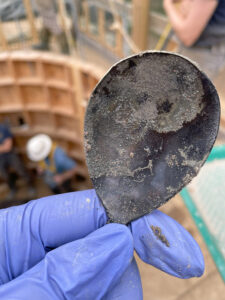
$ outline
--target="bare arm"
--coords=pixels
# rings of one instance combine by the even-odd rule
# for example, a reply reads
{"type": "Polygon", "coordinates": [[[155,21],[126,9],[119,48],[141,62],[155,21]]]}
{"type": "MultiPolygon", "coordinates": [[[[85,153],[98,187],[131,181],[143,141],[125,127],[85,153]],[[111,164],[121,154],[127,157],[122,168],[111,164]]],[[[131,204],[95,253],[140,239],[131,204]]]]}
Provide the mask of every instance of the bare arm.
{"type": "Polygon", "coordinates": [[[65,181],[73,177],[75,174],[77,170],[76,165],[73,169],[66,171],[62,174],[61,174],[63,177],[63,181],[65,181]]]}
{"type": "Polygon", "coordinates": [[[12,143],[12,138],[8,138],[4,140],[3,144],[0,145],[0,153],[6,153],[12,150],[12,146],[13,142],[12,143]]]}
{"type": "Polygon", "coordinates": [[[194,44],[197,40],[203,31],[214,12],[218,4],[218,0],[185,0],[186,3],[188,1],[189,11],[183,14],[179,12],[175,5],[177,1],[171,0],[164,0],[164,8],[167,14],[173,28],[178,37],[185,46],[190,46],[194,44]]]}
{"type": "Polygon", "coordinates": [[[65,173],[55,175],[54,178],[55,182],[58,182],[56,183],[61,184],[65,181],[72,178],[75,175],[77,170],[76,165],[74,168],[64,172],[65,173]]]}

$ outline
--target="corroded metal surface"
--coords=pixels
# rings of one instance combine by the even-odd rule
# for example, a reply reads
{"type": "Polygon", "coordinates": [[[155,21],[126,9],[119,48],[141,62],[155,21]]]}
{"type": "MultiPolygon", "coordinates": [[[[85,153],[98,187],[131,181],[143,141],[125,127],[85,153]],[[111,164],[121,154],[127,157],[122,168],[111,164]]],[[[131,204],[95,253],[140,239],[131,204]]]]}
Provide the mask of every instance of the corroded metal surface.
{"type": "Polygon", "coordinates": [[[152,211],[167,201],[185,186],[198,172],[208,155],[214,143],[218,131],[220,112],[219,98],[214,87],[207,77],[201,72],[189,61],[180,56],[163,52],[145,52],[122,61],[111,68],[95,89],[89,101],[85,119],[85,149],[88,168],[95,188],[106,209],[111,221],[125,224],[152,211]]]}

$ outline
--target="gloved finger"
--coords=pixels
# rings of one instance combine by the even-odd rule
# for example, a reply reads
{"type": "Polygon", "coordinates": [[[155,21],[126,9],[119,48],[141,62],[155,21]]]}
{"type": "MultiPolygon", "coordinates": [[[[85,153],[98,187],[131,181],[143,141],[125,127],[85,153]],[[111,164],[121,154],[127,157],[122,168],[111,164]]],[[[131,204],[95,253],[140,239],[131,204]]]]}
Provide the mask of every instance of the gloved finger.
{"type": "Polygon", "coordinates": [[[200,277],[204,271],[204,259],[201,251],[197,243],[191,235],[178,223],[173,219],[158,210],[155,210],[150,214],[137,220],[132,222],[130,225],[134,240],[134,247],[140,258],[145,262],[152,265],[161,270],[167,273],[180,278],[200,277]]]}
{"type": "MultiPolygon", "coordinates": [[[[88,190],[88,191],[66,194],[43,198],[36,201],[32,201],[25,205],[6,209],[0,211],[0,232],[2,239],[0,246],[0,284],[5,283],[15,278],[39,262],[45,255],[49,248],[53,248],[79,238],[81,238],[105,224],[107,219],[106,213],[97,196],[94,190],[88,190]]],[[[179,275],[176,270],[173,270],[174,265],[170,266],[170,262],[165,261],[158,258],[154,259],[153,255],[150,255],[153,260],[152,264],[171,274],[182,277],[187,275],[179,275]],[[168,267],[162,267],[162,265],[168,265],[168,267]]],[[[200,275],[204,268],[204,264],[202,256],[198,254],[198,264],[194,265],[187,264],[189,273],[188,277],[200,275]]],[[[135,242],[138,253],[147,253],[151,252],[150,246],[140,241],[140,237],[135,234],[135,242]]],[[[144,217],[138,223],[134,222],[131,224],[141,224],[149,239],[153,238],[153,241],[157,239],[153,233],[144,217]]],[[[186,252],[186,258],[191,256],[195,252],[198,247],[191,237],[189,239],[195,246],[193,249],[185,246],[186,252]],[[188,249],[191,249],[190,255],[188,257],[188,249]]],[[[160,217],[159,225],[162,219],[161,215],[153,212],[150,216],[160,217]]],[[[177,259],[176,255],[178,251],[174,251],[172,254],[173,259],[177,259]]],[[[165,217],[164,223],[168,222],[176,222],[165,217]]],[[[144,261],[151,263],[144,255],[142,256],[144,261]]],[[[163,226],[168,227],[165,223],[163,226]]],[[[185,259],[184,264],[188,261],[185,259]]],[[[158,245],[164,246],[162,243],[158,245]]]]}
{"type": "Polygon", "coordinates": [[[103,299],[107,292],[115,286],[131,262],[133,255],[133,241],[132,236],[129,230],[126,226],[117,224],[109,224],[92,233],[85,238],[69,243],[49,252],[41,262],[25,273],[7,284],[0,287],[0,300],[7,300],[13,299],[22,300],[41,300],[39,299],[52,300],[71,299],[82,300],[103,299]]]}
{"type": "Polygon", "coordinates": [[[0,283],[5,283],[15,278],[39,262],[45,255],[48,250],[64,244],[84,237],[102,226],[106,224],[107,218],[105,211],[98,198],[94,190],[87,190],[87,191],[57,195],[35,200],[23,205],[0,210],[0,234],[1,238],[0,249],[0,283]]]}
{"type": "Polygon", "coordinates": [[[106,295],[102,300],[142,300],[143,298],[143,294],[141,280],[140,275],[137,264],[134,257],[131,263],[123,274],[121,278],[118,282],[106,295]]]}

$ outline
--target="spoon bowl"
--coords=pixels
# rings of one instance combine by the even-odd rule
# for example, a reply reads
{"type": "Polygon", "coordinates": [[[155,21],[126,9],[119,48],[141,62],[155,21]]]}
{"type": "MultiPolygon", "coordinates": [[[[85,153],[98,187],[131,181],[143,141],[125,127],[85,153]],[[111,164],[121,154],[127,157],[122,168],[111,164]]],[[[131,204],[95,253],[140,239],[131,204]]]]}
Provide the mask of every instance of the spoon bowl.
{"type": "Polygon", "coordinates": [[[148,51],[125,59],[114,65],[98,84],[93,92],[88,105],[85,118],[85,150],[88,169],[96,191],[106,210],[110,221],[125,224],[148,213],[162,205],[176,194],[196,176],[211,150],[218,132],[220,113],[219,97],[211,81],[190,61],[182,56],[165,52],[152,52],[148,51]]]}

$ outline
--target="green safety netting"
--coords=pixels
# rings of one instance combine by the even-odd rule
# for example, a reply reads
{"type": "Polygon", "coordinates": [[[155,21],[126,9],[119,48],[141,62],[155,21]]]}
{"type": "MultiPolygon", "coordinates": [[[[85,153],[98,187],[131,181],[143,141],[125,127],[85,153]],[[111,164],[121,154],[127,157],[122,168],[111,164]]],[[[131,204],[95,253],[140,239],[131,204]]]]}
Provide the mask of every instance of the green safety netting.
{"type": "Polygon", "coordinates": [[[180,193],[185,203],[197,226],[203,237],[212,256],[223,279],[225,282],[225,145],[221,145],[213,148],[205,164],[200,171],[197,177],[186,187],[180,193]]]}

